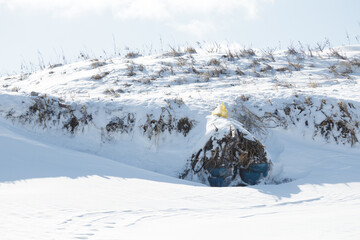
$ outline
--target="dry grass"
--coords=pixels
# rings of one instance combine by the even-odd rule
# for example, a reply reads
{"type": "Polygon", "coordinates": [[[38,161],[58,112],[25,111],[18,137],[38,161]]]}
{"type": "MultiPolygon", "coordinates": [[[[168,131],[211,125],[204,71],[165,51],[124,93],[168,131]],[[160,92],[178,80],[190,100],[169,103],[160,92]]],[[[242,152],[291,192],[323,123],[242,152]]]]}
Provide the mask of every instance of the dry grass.
{"type": "Polygon", "coordinates": [[[136,58],[141,56],[142,55],[137,52],[128,52],[125,56],[125,58],[132,59],[132,58],[136,58]]]}
{"type": "Polygon", "coordinates": [[[223,74],[226,74],[226,69],[224,67],[220,66],[221,67],[216,67],[213,69],[209,71],[210,75],[213,77],[218,77],[223,74]]]}
{"type": "Polygon", "coordinates": [[[170,46],[168,47],[170,47],[170,51],[168,52],[163,54],[163,56],[168,57],[179,57],[183,55],[183,53],[181,53],[178,49],[177,51],[174,47],[170,46]]]}
{"type": "Polygon", "coordinates": [[[351,66],[352,66],[350,61],[340,61],[340,62],[329,67],[329,71],[335,75],[336,77],[341,75],[342,76],[348,77],[348,73],[349,74],[353,72],[351,66]]]}
{"type": "Polygon", "coordinates": [[[204,82],[208,82],[210,79],[211,75],[209,71],[207,71],[202,73],[201,72],[200,77],[206,81],[204,82]]]}
{"type": "Polygon", "coordinates": [[[255,51],[253,49],[249,48],[248,49],[244,48],[245,49],[240,50],[239,54],[238,54],[239,56],[244,58],[248,58],[252,57],[256,55],[255,51]]]}
{"type": "Polygon", "coordinates": [[[290,59],[286,59],[288,60],[288,63],[289,67],[296,71],[300,71],[303,67],[303,65],[299,62],[295,63],[295,62],[290,61],[290,59]]]}
{"type": "Polygon", "coordinates": [[[325,48],[327,44],[327,42],[321,43],[322,42],[317,42],[316,45],[317,45],[316,49],[321,52],[323,52],[323,51],[325,48]]]}
{"type": "Polygon", "coordinates": [[[115,91],[115,90],[111,88],[112,89],[106,89],[104,92],[104,94],[110,95],[114,97],[120,97],[120,94],[115,91]]]}
{"type": "Polygon", "coordinates": [[[168,72],[172,75],[175,75],[174,71],[172,66],[168,66],[170,67],[163,67],[159,70],[157,74],[159,78],[160,77],[163,77],[163,73],[164,75],[165,73],[168,72]]]}
{"type": "Polygon", "coordinates": [[[359,67],[360,69],[360,59],[352,59],[350,62],[351,65],[357,67],[359,67]]]}
{"type": "Polygon", "coordinates": [[[95,80],[99,80],[103,78],[109,74],[109,72],[103,72],[92,76],[91,79],[95,80]]]}
{"type": "Polygon", "coordinates": [[[101,61],[95,61],[91,63],[91,68],[93,69],[104,66],[105,64],[106,66],[106,63],[101,61]]]}
{"type": "Polygon", "coordinates": [[[260,63],[258,59],[253,59],[251,65],[250,63],[249,68],[253,68],[260,65],[260,63]]]}
{"type": "Polygon", "coordinates": [[[177,66],[182,67],[186,65],[187,61],[185,58],[180,57],[176,59],[177,61],[177,66]]]}
{"type": "Polygon", "coordinates": [[[329,71],[335,75],[336,76],[340,75],[339,74],[336,70],[336,65],[333,65],[329,67],[329,71]]]}
{"type": "Polygon", "coordinates": [[[304,102],[309,106],[310,106],[314,103],[312,103],[312,98],[310,97],[305,97],[305,101],[304,102]]]}
{"type": "Polygon", "coordinates": [[[287,52],[287,54],[295,56],[297,56],[299,53],[294,46],[289,46],[287,52]]]}
{"type": "Polygon", "coordinates": [[[262,50],[263,54],[263,58],[269,59],[269,61],[274,62],[276,61],[274,55],[274,51],[276,50],[269,48],[268,49],[262,50]]]}
{"type": "Polygon", "coordinates": [[[338,106],[340,110],[343,114],[351,119],[351,116],[348,110],[346,103],[342,101],[339,101],[338,104],[338,106]]]}
{"type": "Polygon", "coordinates": [[[276,90],[278,87],[291,88],[296,88],[296,85],[293,84],[286,81],[282,81],[284,82],[276,82],[275,85],[276,90]]]}
{"type": "Polygon", "coordinates": [[[195,54],[198,52],[192,47],[189,47],[185,48],[184,52],[187,53],[191,54],[195,54]]]}
{"type": "Polygon", "coordinates": [[[145,70],[146,70],[144,65],[143,64],[139,64],[138,66],[138,70],[142,72],[145,70]]]}
{"type": "Polygon", "coordinates": [[[172,103],[175,103],[178,107],[179,108],[180,108],[185,104],[182,98],[178,97],[173,98],[175,99],[167,99],[164,101],[168,104],[168,108],[171,109],[172,109],[172,103]]]}
{"type": "Polygon", "coordinates": [[[209,60],[207,64],[209,66],[220,66],[221,62],[218,60],[214,58],[210,60],[209,60]]]}
{"type": "Polygon", "coordinates": [[[329,55],[330,57],[334,57],[339,59],[346,60],[347,58],[345,55],[340,53],[337,49],[331,48],[330,51],[329,55]]]}
{"type": "Polygon", "coordinates": [[[138,80],[133,80],[134,82],[138,82],[144,84],[151,84],[152,82],[153,81],[157,79],[156,77],[148,77],[150,78],[145,78],[138,80]]]}
{"type": "Polygon", "coordinates": [[[264,73],[271,72],[273,71],[273,67],[268,64],[264,63],[265,66],[260,69],[260,72],[264,73]]]}
{"type": "Polygon", "coordinates": [[[127,68],[128,73],[127,74],[128,77],[131,77],[136,75],[134,66],[131,64],[132,65],[128,65],[127,68]]]}
{"type": "Polygon", "coordinates": [[[291,72],[291,70],[287,67],[282,67],[274,69],[279,72],[285,72],[286,71],[291,72]]]}
{"type": "Polygon", "coordinates": [[[235,71],[236,74],[240,76],[242,76],[246,74],[242,71],[241,70],[238,66],[237,69],[235,71]]]}
{"type": "Polygon", "coordinates": [[[240,98],[243,102],[247,101],[251,98],[249,96],[241,95],[240,98]]]}
{"type": "Polygon", "coordinates": [[[316,88],[320,86],[319,84],[313,81],[310,81],[308,84],[308,86],[312,88],[316,88]]]}
{"type": "Polygon", "coordinates": [[[237,58],[239,57],[234,53],[232,53],[229,49],[227,52],[223,57],[226,57],[228,61],[234,61],[236,57],[237,58]]]}

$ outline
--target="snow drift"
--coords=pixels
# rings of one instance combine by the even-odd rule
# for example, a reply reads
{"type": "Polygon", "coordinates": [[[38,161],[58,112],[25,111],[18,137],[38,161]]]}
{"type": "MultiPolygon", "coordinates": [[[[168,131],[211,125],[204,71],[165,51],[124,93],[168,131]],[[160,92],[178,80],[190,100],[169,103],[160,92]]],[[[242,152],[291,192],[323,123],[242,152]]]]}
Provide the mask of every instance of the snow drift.
{"type": "MultiPolygon", "coordinates": [[[[359,119],[360,98],[359,71],[360,46],[352,46],[308,52],[301,48],[282,51],[214,47],[188,50],[181,49],[153,56],[142,56],[130,53],[125,57],[90,59],[66,65],[56,64],[37,72],[0,77],[0,231],[4,239],[139,239],[156,235],[156,239],[183,239],[192,236],[215,239],[239,236],[243,238],[293,239],[354,239],[359,235],[358,206],[360,202],[359,119]],[[212,140],[230,139],[231,125],[247,140],[261,143],[259,158],[247,159],[272,161],[271,172],[261,184],[242,188],[210,188],[206,186],[210,171],[195,175],[189,172],[190,182],[178,178],[190,165],[192,158],[212,140]],[[229,113],[229,120],[208,115],[222,101],[229,113]]],[[[211,150],[198,158],[211,159],[211,150]]],[[[214,153],[221,144],[212,141],[214,153]]],[[[224,153],[223,161],[231,157],[224,153]]]]}

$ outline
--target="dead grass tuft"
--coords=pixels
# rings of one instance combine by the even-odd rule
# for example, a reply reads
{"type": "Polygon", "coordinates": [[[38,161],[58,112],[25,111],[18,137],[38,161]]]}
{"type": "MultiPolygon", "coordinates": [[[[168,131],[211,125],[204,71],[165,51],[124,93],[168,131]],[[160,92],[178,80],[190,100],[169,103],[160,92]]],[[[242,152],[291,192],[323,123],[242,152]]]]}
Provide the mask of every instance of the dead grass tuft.
{"type": "Polygon", "coordinates": [[[297,56],[299,53],[294,46],[293,47],[292,45],[288,47],[287,54],[295,56],[297,56]]]}
{"type": "Polygon", "coordinates": [[[288,63],[289,67],[296,71],[300,71],[303,67],[303,66],[300,62],[294,63],[296,62],[292,62],[288,57],[287,61],[288,59],[288,63]]]}
{"type": "Polygon", "coordinates": [[[187,53],[191,54],[195,54],[198,52],[192,47],[189,47],[185,48],[184,52],[187,53]]]}
{"type": "Polygon", "coordinates": [[[286,71],[291,72],[291,70],[287,67],[282,67],[274,69],[279,72],[285,72],[286,71]]]}
{"type": "Polygon", "coordinates": [[[137,52],[128,52],[125,56],[125,58],[132,59],[132,58],[136,58],[141,56],[142,55],[137,52]]]}
{"type": "Polygon", "coordinates": [[[276,50],[269,48],[268,49],[262,50],[263,54],[263,58],[267,58],[268,59],[272,62],[275,62],[274,51],[276,50]]]}
{"type": "Polygon", "coordinates": [[[221,62],[218,60],[214,58],[210,60],[209,60],[207,64],[209,66],[220,66],[221,62]]]}
{"type": "Polygon", "coordinates": [[[309,106],[310,106],[314,103],[312,103],[312,98],[310,97],[305,97],[305,101],[304,102],[309,106]]]}
{"type": "Polygon", "coordinates": [[[180,57],[176,59],[177,61],[177,66],[182,67],[186,65],[187,61],[185,58],[180,57]]]}
{"type": "Polygon", "coordinates": [[[120,97],[120,94],[117,92],[112,88],[108,89],[107,88],[104,92],[104,94],[110,95],[114,97],[120,97]]]}
{"type": "Polygon", "coordinates": [[[275,88],[281,87],[288,88],[295,88],[297,87],[293,84],[286,81],[282,81],[284,82],[276,82],[275,84],[275,88]]]}
{"type": "Polygon", "coordinates": [[[308,84],[308,86],[312,88],[316,88],[320,86],[319,84],[313,81],[310,81],[308,84]]]}
{"type": "Polygon", "coordinates": [[[255,51],[253,49],[249,48],[247,49],[245,48],[241,50],[240,49],[239,56],[244,58],[248,58],[252,57],[256,55],[255,51]]]}
{"type": "Polygon", "coordinates": [[[269,73],[273,72],[273,67],[268,64],[264,63],[265,66],[260,69],[260,72],[265,73],[271,72],[269,73]]]}
{"type": "Polygon", "coordinates": [[[132,63],[131,65],[127,65],[127,72],[128,70],[127,76],[130,77],[135,76],[136,75],[134,66],[133,65],[132,63]]]}
{"type": "Polygon", "coordinates": [[[208,82],[210,79],[211,75],[209,71],[207,71],[202,73],[201,72],[200,77],[206,81],[204,82],[208,82]]]}
{"type": "Polygon", "coordinates": [[[238,66],[237,69],[235,71],[236,74],[240,76],[246,75],[245,74],[238,66]]]}
{"type": "Polygon", "coordinates": [[[181,53],[178,49],[177,51],[174,47],[170,46],[170,51],[166,53],[163,54],[163,56],[168,57],[179,57],[183,55],[183,53],[181,53]]]}
{"type": "Polygon", "coordinates": [[[91,68],[93,69],[104,66],[105,64],[106,66],[106,63],[101,61],[95,61],[91,63],[91,68]]]}
{"type": "Polygon", "coordinates": [[[109,74],[109,72],[103,72],[92,76],[91,79],[95,80],[99,80],[103,78],[109,74]]]}
{"type": "Polygon", "coordinates": [[[355,66],[360,68],[360,59],[352,59],[350,62],[351,65],[355,66]]]}
{"type": "Polygon", "coordinates": [[[329,55],[330,57],[334,57],[339,59],[346,60],[347,58],[345,55],[340,53],[339,50],[332,48],[331,47],[329,55]]]}

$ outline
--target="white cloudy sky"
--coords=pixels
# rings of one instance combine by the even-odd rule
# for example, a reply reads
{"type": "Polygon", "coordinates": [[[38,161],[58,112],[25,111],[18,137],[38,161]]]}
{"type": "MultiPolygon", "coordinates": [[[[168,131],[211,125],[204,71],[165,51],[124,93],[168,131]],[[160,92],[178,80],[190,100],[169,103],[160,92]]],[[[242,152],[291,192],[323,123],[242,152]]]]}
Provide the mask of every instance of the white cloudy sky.
{"type": "Polygon", "coordinates": [[[58,62],[63,54],[70,60],[75,60],[80,51],[85,51],[94,55],[102,55],[104,50],[109,54],[114,52],[114,46],[120,51],[124,51],[125,47],[147,51],[187,44],[195,45],[196,41],[220,42],[237,43],[258,48],[275,47],[280,47],[284,48],[290,44],[300,41],[304,44],[314,44],[327,38],[335,45],[348,44],[347,33],[350,38],[350,43],[357,44],[360,37],[360,1],[353,0],[196,0],[0,0],[0,73],[9,73],[19,70],[22,62],[37,64],[40,53],[45,61],[58,62]]]}

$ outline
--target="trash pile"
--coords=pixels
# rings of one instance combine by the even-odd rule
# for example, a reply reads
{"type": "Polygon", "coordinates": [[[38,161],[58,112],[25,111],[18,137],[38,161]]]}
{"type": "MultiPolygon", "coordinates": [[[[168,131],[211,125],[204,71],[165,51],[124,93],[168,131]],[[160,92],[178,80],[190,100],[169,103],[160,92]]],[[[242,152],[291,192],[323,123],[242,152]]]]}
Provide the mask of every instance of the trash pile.
{"type": "Polygon", "coordinates": [[[180,178],[198,181],[208,185],[216,187],[253,185],[259,183],[267,177],[271,167],[271,162],[267,157],[265,147],[242,126],[242,124],[234,120],[226,118],[228,114],[223,103],[213,112],[213,116],[207,116],[207,122],[206,133],[197,147],[198,150],[194,152],[183,173],[180,178]]]}

